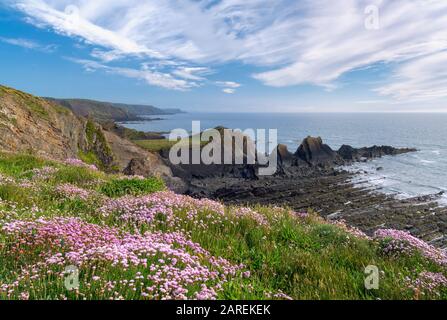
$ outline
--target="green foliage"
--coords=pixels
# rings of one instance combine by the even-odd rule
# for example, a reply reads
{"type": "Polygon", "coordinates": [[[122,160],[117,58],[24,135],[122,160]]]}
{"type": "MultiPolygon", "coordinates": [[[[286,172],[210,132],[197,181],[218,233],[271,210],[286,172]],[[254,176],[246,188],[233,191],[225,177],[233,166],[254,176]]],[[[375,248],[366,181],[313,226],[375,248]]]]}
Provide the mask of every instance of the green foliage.
{"type": "Polygon", "coordinates": [[[23,176],[23,174],[31,170],[44,167],[45,166],[52,166],[55,164],[50,161],[44,160],[36,157],[30,154],[20,154],[16,155],[8,154],[4,154],[0,153],[0,173],[16,177],[23,176]]]}
{"type": "Polygon", "coordinates": [[[91,145],[94,143],[94,140],[97,133],[97,129],[95,123],[90,119],[89,118],[86,124],[86,135],[88,143],[91,145]]]}
{"type": "Polygon", "coordinates": [[[150,152],[159,152],[165,150],[169,150],[176,142],[169,141],[168,139],[158,139],[156,140],[135,140],[134,143],[146,150],[150,152]]]}
{"type": "Polygon", "coordinates": [[[87,168],[77,167],[63,166],[56,172],[51,180],[51,184],[62,184],[67,183],[79,186],[85,186],[96,185],[101,179],[105,179],[105,174],[99,171],[93,171],[87,168]]]}
{"type": "Polygon", "coordinates": [[[13,184],[0,184],[0,199],[13,202],[25,207],[31,207],[34,203],[35,199],[34,198],[34,193],[30,190],[18,186],[13,184]]]}
{"type": "Polygon", "coordinates": [[[101,161],[98,158],[96,154],[92,151],[85,152],[81,151],[79,151],[78,154],[78,158],[84,162],[88,164],[90,164],[94,165],[98,167],[101,167],[102,165],[101,161]]]}
{"type": "Polygon", "coordinates": [[[87,150],[83,151],[79,151],[78,155],[80,159],[90,164],[94,164],[102,170],[107,171],[114,171],[111,165],[108,161],[113,159],[113,153],[103,133],[101,128],[94,123],[91,119],[88,119],[86,125],[85,131],[88,144],[87,146],[87,150]]]}
{"type": "Polygon", "coordinates": [[[127,195],[134,195],[134,196],[152,193],[155,192],[165,190],[165,185],[162,179],[157,177],[151,177],[153,178],[139,179],[114,179],[105,183],[100,187],[99,191],[103,194],[109,197],[119,197],[127,195]]]}
{"type": "MultiPolygon", "coordinates": [[[[151,152],[159,152],[167,150],[171,149],[170,148],[178,143],[180,143],[186,146],[190,145],[191,143],[191,138],[185,138],[179,141],[171,141],[167,139],[161,139],[139,140],[134,140],[133,142],[144,149],[145,149],[151,152]]],[[[200,142],[201,146],[205,146],[208,142],[204,142],[202,141],[200,142]]]]}

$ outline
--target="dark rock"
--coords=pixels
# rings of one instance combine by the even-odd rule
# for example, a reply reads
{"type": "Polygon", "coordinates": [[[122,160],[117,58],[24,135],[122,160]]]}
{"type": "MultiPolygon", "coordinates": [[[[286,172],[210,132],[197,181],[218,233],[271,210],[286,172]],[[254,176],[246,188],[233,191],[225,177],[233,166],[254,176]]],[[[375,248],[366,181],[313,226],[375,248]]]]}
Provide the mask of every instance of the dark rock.
{"type": "Polygon", "coordinates": [[[176,193],[182,194],[187,193],[189,187],[187,183],[183,180],[181,178],[175,177],[164,176],[163,179],[168,189],[176,193]]]}
{"type": "Polygon", "coordinates": [[[371,159],[382,157],[388,155],[393,155],[391,156],[417,151],[416,149],[410,148],[396,148],[389,146],[377,146],[361,148],[357,149],[352,147],[348,145],[343,145],[337,152],[344,160],[349,161],[361,161],[365,162],[371,159]]]}
{"type": "Polygon", "coordinates": [[[321,137],[313,138],[315,137],[310,137],[305,138],[295,154],[296,157],[301,160],[304,161],[310,165],[332,165],[340,161],[339,155],[334,151],[327,145],[323,143],[321,137]]]}
{"type": "Polygon", "coordinates": [[[348,145],[342,145],[342,146],[338,151],[337,153],[345,160],[352,161],[354,161],[358,154],[358,151],[352,147],[348,145]]]}
{"type": "Polygon", "coordinates": [[[289,152],[289,151],[286,145],[282,144],[279,144],[276,148],[276,150],[278,158],[278,163],[283,163],[287,162],[292,161],[293,158],[293,154],[289,152]]]}

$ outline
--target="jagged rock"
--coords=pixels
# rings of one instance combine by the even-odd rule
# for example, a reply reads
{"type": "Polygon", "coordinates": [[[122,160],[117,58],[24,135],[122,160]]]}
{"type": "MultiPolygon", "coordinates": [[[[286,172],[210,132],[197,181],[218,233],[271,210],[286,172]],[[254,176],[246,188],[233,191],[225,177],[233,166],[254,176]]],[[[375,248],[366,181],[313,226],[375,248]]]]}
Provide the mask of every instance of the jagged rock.
{"type": "Polygon", "coordinates": [[[361,161],[368,160],[381,157],[388,155],[396,155],[418,151],[413,148],[396,148],[389,146],[377,146],[361,148],[357,149],[352,147],[348,145],[343,145],[337,152],[344,160],[349,161],[361,161]]]}
{"type": "Polygon", "coordinates": [[[295,154],[296,157],[301,160],[304,161],[310,165],[319,165],[321,166],[332,165],[335,163],[340,162],[340,159],[337,153],[331,149],[328,145],[324,144],[320,136],[316,138],[308,136],[310,137],[305,138],[295,154]]]}
{"type": "Polygon", "coordinates": [[[358,155],[358,150],[348,145],[342,145],[340,149],[336,152],[345,160],[352,161],[356,160],[355,159],[358,155]]]}
{"type": "Polygon", "coordinates": [[[288,148],[287,146],[283,144],[279,144],[276,148],[276,150],[278,158],[278,163],[285,163],[293,160],[293,154],[289,152],[288,148]]]}

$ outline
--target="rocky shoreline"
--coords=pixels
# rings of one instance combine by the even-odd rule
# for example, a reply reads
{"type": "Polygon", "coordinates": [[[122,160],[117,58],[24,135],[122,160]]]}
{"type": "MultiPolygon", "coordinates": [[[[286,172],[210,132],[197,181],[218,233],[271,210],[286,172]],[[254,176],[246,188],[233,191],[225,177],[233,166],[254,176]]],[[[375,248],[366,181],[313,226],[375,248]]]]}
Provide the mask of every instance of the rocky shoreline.
{"type": "Polygon", "coordinates": [[[196,197],[204,197],[221,200],[228,204],[253,204],[287,206],[299,211],[311,209],[330,220],[344,220],[349,224],[359,228],[369,234],[380,228],[390,228],[409,231],[414,235],[440,247],[447,247],[447,209],[438,206],[437,199],[441,194],[402,200],[382,193],[377,189],[361,187],[351,182],[356,173],[343,170],[341,166],[384,156],[392,156],[417,151],[413,149],[398,149],[387,146],[378,146],[356,149],[349,146],[342,146],[339,151],[334,151],[319,138],[307,137],[293,154],[288,151],[286,146],[279,145],[276,150],[278,154],[278,172],[273,176],[256,176],[256,165],[225,166],[186,165],[174,166],[165,159],[175,175],[183,180],[184,184],[172,186],[178,191],[196,197]]]}

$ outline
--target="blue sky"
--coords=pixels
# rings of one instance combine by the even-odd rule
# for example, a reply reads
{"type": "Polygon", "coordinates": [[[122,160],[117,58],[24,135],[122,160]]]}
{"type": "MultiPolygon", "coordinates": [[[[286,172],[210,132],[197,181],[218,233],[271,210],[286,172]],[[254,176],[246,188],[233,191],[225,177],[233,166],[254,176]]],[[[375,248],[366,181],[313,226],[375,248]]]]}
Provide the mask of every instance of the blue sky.
{"type": "Polygon", "coordinates": [[[153,0],[149,1],[125,0],[22,0],[16,1],[2,0],[0,6],[0,83],[42,96],[88,98],[108,101],[157,105],[161,107],[178,107],[188,111],[227,112],[392,112],[409,111],[414,112],[447,111],[447,4],[444,0],[348,0],[337,2],[326,0],[153,0]]]}

